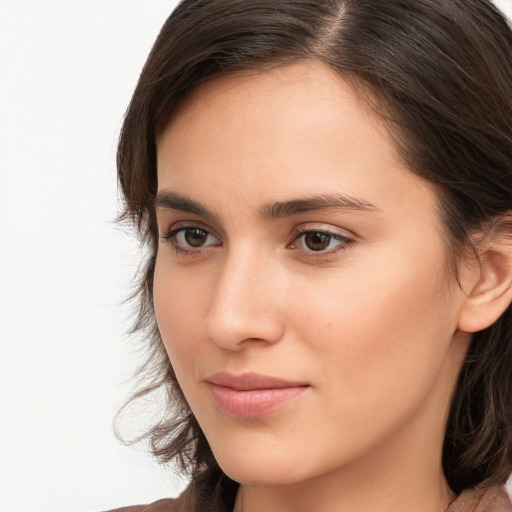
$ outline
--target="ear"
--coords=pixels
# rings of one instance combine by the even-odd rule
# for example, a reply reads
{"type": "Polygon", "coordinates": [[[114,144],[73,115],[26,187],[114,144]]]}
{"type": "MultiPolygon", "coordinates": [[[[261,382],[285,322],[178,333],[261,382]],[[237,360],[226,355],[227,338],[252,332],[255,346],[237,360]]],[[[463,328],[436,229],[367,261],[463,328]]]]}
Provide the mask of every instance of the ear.
{"type": "Polygon", "coordinates": [[[482,241],[477,244],[479,259],[464,263],[464,269],[461,273],[461,283],[466,296],[459,312],[458,323],[458,330],[465,332],[472,333],[480,331],[492,325],[505,311],[512,302],[512,233],[509,217],[508,222],[504,221],[496,222],[482,241]]]}

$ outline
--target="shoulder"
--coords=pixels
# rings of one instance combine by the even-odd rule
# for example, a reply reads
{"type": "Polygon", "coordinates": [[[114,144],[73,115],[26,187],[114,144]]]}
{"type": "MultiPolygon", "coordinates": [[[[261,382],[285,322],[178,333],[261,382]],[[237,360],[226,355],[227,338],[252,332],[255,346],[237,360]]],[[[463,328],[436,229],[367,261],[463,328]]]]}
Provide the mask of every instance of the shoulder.
{"type": "Polygon", "coordinates": [[[182,503],[182,501],[180,498],[174,499],[168,498],[170,499],[162,499],[154,502],[150,504],[144,505],[129,506],[111,510],[105,512],[180,512],[182,503]]]}
{"type": "Polygon", "coordinates": [[[512,512],[512,505],[509,496],[504,488],[496,486],[497,487],[469,489],[465,490],[450,506],[446,512],[512,512]]]}

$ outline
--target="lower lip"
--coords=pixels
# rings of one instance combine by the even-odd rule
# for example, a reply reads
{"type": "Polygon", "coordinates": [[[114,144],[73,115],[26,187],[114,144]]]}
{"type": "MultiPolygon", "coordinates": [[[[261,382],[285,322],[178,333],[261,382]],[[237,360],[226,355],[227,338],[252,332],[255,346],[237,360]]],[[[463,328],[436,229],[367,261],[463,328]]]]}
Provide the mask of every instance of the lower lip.
{"type": "Polygon", "coordinates": [[[309,386],[302,386],[281,388],[246,390],[236,390],[231,388],[209,383],[209,387],[214,403],[221,412],[229,416],[239,418],[256,418],[274,411],[282,407],[301,396],[309,386]]]}

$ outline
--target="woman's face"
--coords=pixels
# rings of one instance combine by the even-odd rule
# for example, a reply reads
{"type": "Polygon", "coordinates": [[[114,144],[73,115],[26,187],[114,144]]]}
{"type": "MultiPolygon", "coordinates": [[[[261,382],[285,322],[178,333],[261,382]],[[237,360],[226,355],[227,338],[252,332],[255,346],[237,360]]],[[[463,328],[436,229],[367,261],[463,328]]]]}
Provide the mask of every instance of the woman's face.
{"type": "Polygon", "coordinates": [[[447,255],[443,244],[434,188],[402,165],[382,124],[347,83],[325,65],[304,62],[272,71],[231,77],[201,87],[183,103],[158,141],[158,188],[157,213],[160,238],[154,281],[154,302],[158,326],[181,387],[223,470],[235,480],[248,483],[292,483],[341,471],[348,474],[385,464],[388,471],[396,466],[413,473],[419,459],[439,467],[446,411],[468,339],[457,331],[458,312],[464,297],[447,270],[447,255]]]}

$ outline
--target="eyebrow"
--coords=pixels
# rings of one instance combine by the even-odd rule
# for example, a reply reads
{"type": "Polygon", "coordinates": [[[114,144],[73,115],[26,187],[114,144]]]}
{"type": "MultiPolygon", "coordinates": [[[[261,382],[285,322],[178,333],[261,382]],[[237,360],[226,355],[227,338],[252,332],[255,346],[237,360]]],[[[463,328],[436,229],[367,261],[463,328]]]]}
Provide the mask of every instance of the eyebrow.
{"type": "MultiPolygon", "coordinates": [[[[264,218],[269,219],[277,219],[312,212],[331,210],[348,210],[366,212],[381,212],[381,209],[370,203],[359,198],[343,194],[336,193],[334,194],[323,194],[310,197],[274,202],[263,206],[259,211],[260,215],[264,218]]],[[[198,216],[215,219],[219,218],[217,214],[195,201],[187,197],[177,193],[165,190],[158,193],[155,202],[155,208],[161,208],[174,211],[178,211],[190,213],[198,216]]]]}
{"type": "Polygon", "coordinates": [[[199,216],[209,218],[217,219],[218,217],[215,213],[209,210],[199,203],[191,199],[176,193],[168,191],[162,191],[157,194],[155,201],[155,208],[161,208],[174,211],[178,211],[190,213],[199,216]]]}
{"type": "Polygon", "coordinates": [[[353,210],[365,212],[381,212],[379,208],[372,204],[359,198],[353,197],[348,195],[336,193],[337,194],[326,194],[318,195],[307,198],[294,199],[281,202],[277,202],[264,206],[261,212],[262,216],[269,219],[274,219],[306,213],[327,210],[353,210]]]}

